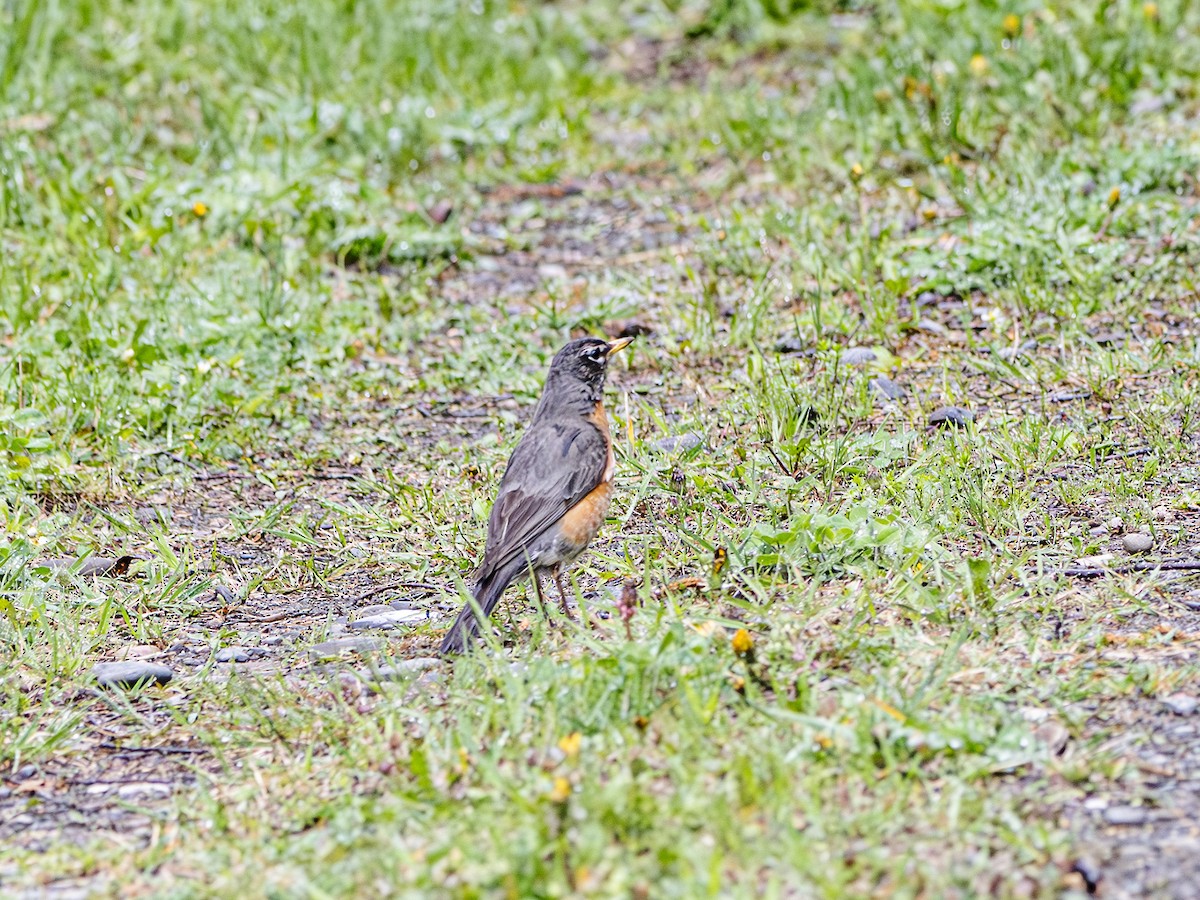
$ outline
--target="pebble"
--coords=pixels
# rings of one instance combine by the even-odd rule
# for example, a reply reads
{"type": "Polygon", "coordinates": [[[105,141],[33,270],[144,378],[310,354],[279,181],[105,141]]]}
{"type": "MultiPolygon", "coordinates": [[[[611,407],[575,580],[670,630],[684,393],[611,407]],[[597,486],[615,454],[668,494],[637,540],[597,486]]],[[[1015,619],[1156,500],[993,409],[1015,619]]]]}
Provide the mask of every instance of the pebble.
{"type": "Polygon", "coordinates": [[[1035,731],[1035,737],[1047,747],[1053,755],[1058,756],[1064,753],[1070,738],[1069,731],[1060,722],[1050,719],[1041,724],[1035,731]]]}
{"type": "Polygon", "coordinates": [[[219,663],[232,662],[236,663],[245,662],[250,659],[250,655],[244,648],[236,646],[230,646],[218,650],[215,656],[215,660],[219,663]]]}
{"type": "Polygon", "coordinates": [[[19,769],[16,773],[16,777],[21,780],[26,780],[34,777],[37,773],[37,767],[31,764],[26,764],[19,769]]]}
{"type": "Polygon", "coordinates": [[[1122,539],[1122,544],[1125,550],[1130,553],[1143,553],[1152,549],[1154,545],[1154,540],[1150,535],[1139,532],[1125,534],[1122,539]]]}
{"type": "Polygon", "coordinates": [[[808,342],[803,339],[795,337],[783,338],[775,344],[775,349],[777,353],[788,354],[802,353],[808,356],[812,356],[812,351],[808,342]]]}
{"type": "Polygon", "coordinates": [[[389,612],[395,608],[389,605],[379,604],[375,604],[353,611],[357,617],[362,618],[378,615],[389,612]]]}
{"type": "Polygon", "coordinates": [[[664,453],[679,452],[684,452],[700,446],[704,443],[704,438],[694,432],[690,432],[682,435],[663,438],[654,443],[654,447],[664,453]]]}
{"type": "Polygon", "coordinates": [[[261,645],[266,646],[273,647],[282,645],[284,643],[284,639],[279,636],[269,636],[271,637],[266,637],[261,640],[261,645]]]}
{"type": "Polygon", "coordinates": [[[1106,809],[1103,814],[1106,822],[1113,825],[1128,826],[1144,824],[1148,817],[1147,811],[1144,807],[1122,806],[1114,806],[1106,809]]]}
{"type": "Polygon", "coordinates": [[[356,636],[326,641],[317,644],[310,648],[310,655],[316,658],[322,658],[336,656],[345,651],[366,652],[379,649],[384,646],[384,642],[377,638],[362,636],[356,636]]]}
{"type": "Polygon", "coordinates": [[[1108,520],[1106,524],[1109,530],[1114,531],[1120,531],[1125,525],[1123,518],[1119,516],[1114,516],[1108,520]]]}
{"type": "Polygon", "coordinates": [[[928,421],[931,426],[950,427],[964,427],[974,420],[975,416],[973,412],[965,408],[953,406],[946,406],[934,410],[930,415],[928,421]]]}
{"type": "Polygon", "coordinates": [[[554,263],[546,263],[538,266],[537,270],[540,277],[546,281],[565,280],[568,276],[568,271],[564,266],[554,263]]]}
{"type": "Polygon", "coordinates": [[[237,604],[237,597],[228,587],[219,584],[214,586],[213,601],[222,603],[229,607],[237,604]]]}
{"type": "Polygon", "coordinates": [[[869,380],[869,386],[884,399],[891,400],[900,400],[907,396],[907,391],[900,385],[891,379],[885,376],[877,376],[869,380]]]}
{"type": "Polygon", "coordinates": [[[350,623],[348,627],[354,630],[379,629],[389,629],[401,626],[409,626],[419,624],[429,620],[429,615],[426,610],[411,608],[402,610],[390,610],[386,612],[366,617],[350,623]]]}
{"type": "Polygon", "coordinates": [[[393,665],[381,666],[375,669],[363,670],[358,674],[365,680],[387,681],[405,679],[413,674],[437,667],[442,663],[442,659],[431,657],[419,657],[399,661],[393,665]]]}
{"type": "Polygon", "coordinates": [[[1102,873],[1097,863],[1089,857],[1081,857],[1073,864],[1072,871],[1080,875],[1085,883],[1085,889],[1090,893],[1095,893],[1102,879],[1102,873]]]}
{"type": "Polygon", "coordinates": [[[128,783],[120,785],[117,789],[117,797],[126,798],[154,796],[164,797],[171,795],[171,786],[167,784],[154,782],[143,782],[139,783],[128,783]]]}
{"type": "Polygon", "coordinates": [[[151,645],[136,645],[128,645],[117,650],[115,656],[119,660],[143,659],[159,655],[161,652],[158,647],[151,645]]]}
{"type": "Polygon", "coordinates": [[[870,348],[862,347],[849,348],[842,352],[840,359],[841,363],[848,365],[864,365],[874,361],[878,358],[876,352],[870,348]]]}
{"type": "Polygon", "coordinates": [[[1187,694],[1177,693],[1169,696],[1163,699],[1164,705],[1174,714],[1180,716],[1189,716],[1195,713],[1200,703],[1196,697],[1187,694]]]}
{"type": "Polygon", "coordinates": [[[102,687],[132,687],[142,683],[166,684],[172,680],[174,672],[169,668],[158,664],[139,661],[126,661],[124,662],[100,663],[94,666],[90,673],[102,687]]]}

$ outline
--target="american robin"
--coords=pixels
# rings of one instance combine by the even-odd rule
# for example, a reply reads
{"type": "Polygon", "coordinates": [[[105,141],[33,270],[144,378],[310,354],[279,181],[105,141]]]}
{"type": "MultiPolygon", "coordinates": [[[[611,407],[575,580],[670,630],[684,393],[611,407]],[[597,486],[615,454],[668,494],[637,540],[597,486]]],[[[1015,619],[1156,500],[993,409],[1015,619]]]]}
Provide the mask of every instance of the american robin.
{"type": "MultiPolygon", "coordinates": [[[[561,575],[563,567],[573,561],[598,533],[609,507],[615,459],[602,396],[609,357],[629,344],[632,337],[609,342],[594,338],[583,338],[570,342],[554,356],[533,419],[508,461],[490,517],[484,555],[471,593],[484,618],[489,617],[508,585],[532,573],[540,603],[542,599],[540,575],[549,570],[558,586],[563,613],[570,615],[561,575]]],[[[444,655],[463,652],[481,625],[471,604],[466,604],[447,633],[439,650],[444,655]]]]}

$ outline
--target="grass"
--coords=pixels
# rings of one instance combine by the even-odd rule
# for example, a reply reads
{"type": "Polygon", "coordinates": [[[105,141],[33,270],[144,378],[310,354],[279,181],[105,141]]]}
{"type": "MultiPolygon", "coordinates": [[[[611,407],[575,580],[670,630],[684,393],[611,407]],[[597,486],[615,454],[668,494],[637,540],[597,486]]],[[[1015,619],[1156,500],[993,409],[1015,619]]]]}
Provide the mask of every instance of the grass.
{"type": "Polygon", "coordinates": [[[1159,700],[1194,683],[1195,575],[1133,570],[1081,581],[1064,573],[1085,556],[1128,562],[1119,536],[1142,528],[1156,539],[1150,560],[1191,559],[1197,526],[1197,96],[1200,20],[1190,3],[770,3],[512,4],[280,2],[257,12],[238,4],[63,2],[0,11],[0,796],[4,891],[73,886],[98,895],[1026,896],[1087,889],[1076,862],[1095,856],[1117,889],[1154,891],[1180,875],[1166,863],[1130,864],[1099,816],[1106,805],[1198,812],[1188,760],[1146,761],[1165,722],[1159,700]],[[429,655],[445,619],[385,639],[379,652],[325,663],[308,652],[367,604],[398,597],[449,610],[476,562],[492,493],[557,347],[576,332],[613,333],[632,322],[646,331],[609,379],[620,485],[607,529],[576,571],[575,592],[598,626],[550,628],[514,597],[487,652],[381,683],[371,668],[429,655]],[[91,689],[94,663],[145,651],[174,666],[173,684],[124,694],[91,689]],[[95,577],[48,560],[138,555],[132,577],[95,577]],[[625,578],[639,585],[630,634],[608,613],[625,578]],[[951,403],[976,413],[967,428],[929,428],[929,413],[951,403]],[[222,646],[256,647],[256,658],[233,669],[210,658],[222,646]],[[904,399],[884,404],[868,381],[884,374],[907,388],[904,399]]]}

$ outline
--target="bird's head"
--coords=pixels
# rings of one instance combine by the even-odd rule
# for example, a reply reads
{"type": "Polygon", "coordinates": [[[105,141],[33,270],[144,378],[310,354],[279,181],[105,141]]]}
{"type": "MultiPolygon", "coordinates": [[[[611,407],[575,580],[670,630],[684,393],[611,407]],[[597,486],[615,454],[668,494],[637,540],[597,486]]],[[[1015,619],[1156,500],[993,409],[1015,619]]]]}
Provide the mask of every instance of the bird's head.
{"type": "Polygon", "coordinates": [[[575,383],[584,387],[588,396],[595,400],[599,399],[603,389],[608,362],[611,356],[632,343],[633,337],[620,338],[611,342],[589,336],[572,341],[564,346],[555,356],[551,364],[547,380],[547,388],[556,383],[575,383]]]}

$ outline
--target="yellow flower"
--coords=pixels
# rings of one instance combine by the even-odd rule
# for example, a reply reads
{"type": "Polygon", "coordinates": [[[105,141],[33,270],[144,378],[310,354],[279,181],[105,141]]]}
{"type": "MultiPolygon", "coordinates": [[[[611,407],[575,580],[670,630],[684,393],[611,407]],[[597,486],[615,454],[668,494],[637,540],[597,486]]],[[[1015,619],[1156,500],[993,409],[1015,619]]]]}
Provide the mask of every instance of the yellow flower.
{"type": "Polygon", "coordinates": [[[1120,200],[1121,196],[1121,191],[1119,187],[1113,187],[1108,196],[1108,205],[1110,208],[1114,208],[1120,200]]]}
{"type": "Polygon", "coordinates": [[[559,776],[554,779],[552,790],[549,795],[549,799],[553,802],[559,804],[565,803],[570,796],[572,791],[571,785],[567,778],[559,776]]]}
{"type": "Polygon", "coordinates": [[[1145,2],[1142,7],[1143,15],[1150,20],[1157,20],[1159,16],[1158,4],[1153,2],[1145,2]]]}
{"type": "Polygon", "coordinates": [[[849,173],[852,181],[857,182],[862,179],[865,173],[863,166],[859,163],[855,163],[851,168],[849,173]]]}
{"type": "Polygon", "coordinates": [[[754,644],[753,638],[747,630],[743,628],[739,628],[732,637],[732,647],[736,655],[741,656],[745,656],[753,650],[754,644]]]}
{"type": "Polygon", "coordinates": [[[1021,26],[1021,17],[1015,14],[1007,14],[1003,21],[1003,29],[1005,33],[1009,38],[1013,38],[1020,32],[1021,26]]]}
{"type": "Polygon", "coordinates": [[[986,57],[981,54],[974,54],[969,61],[969,68],[972,74],[977,77],[981,77],[985,75],[989,68],[989,63],[986,57]]]}
{"type": "Polygon", "coordinates": [[[569,758],[574,758],[579,754],[582,742],[582,735],[578,732],[573,732],[561,738],[558,742],[558,748],[569,758]]]}
{"type": "Polygon", "coordinates": [[[197,201],[193,204],[192,211],[197,218],[203,218],[208,214],[209,210],[206,204],[201,201],[197,201]]]}

